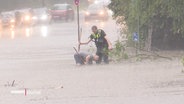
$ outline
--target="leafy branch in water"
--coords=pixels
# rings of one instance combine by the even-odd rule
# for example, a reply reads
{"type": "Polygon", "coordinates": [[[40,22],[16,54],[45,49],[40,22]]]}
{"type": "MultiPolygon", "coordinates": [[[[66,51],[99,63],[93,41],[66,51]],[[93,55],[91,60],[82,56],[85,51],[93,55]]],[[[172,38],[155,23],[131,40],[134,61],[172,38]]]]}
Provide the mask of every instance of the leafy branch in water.
{"type": "Polygon", "coordinates": [[[116,47],[111,51],[110,51],[109,55],[113,60],[114,61],[119,62],[123,60],[124,59],[128,59],[128,55],[125,51],[126,44],[123,44],[123,43],[119,38],[116,42],[114,47],[116,47]]]}

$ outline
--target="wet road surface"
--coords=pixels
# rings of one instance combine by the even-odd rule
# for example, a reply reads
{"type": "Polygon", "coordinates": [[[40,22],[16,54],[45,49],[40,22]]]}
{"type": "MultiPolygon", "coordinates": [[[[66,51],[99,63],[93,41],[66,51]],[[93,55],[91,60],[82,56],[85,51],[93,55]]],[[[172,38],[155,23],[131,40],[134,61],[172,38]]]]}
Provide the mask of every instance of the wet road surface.
{"type": "MultiPolygon", "coordinates": [[[[181,72],[182,66],[181,68],[180,60],[176,59],[172,61],[164,60],[139,62],[133,63],[125,62],[121,64],[98,65],[78,67],[74,64],[73,55],[75,52],[72,47],[77,45],[77,25],[75,20],[74,22],[64,23],[58,23],[46,26],[37,26],[29,28],[20,28],[13,30],[0,31],[0,99],[0,104],[184,104],[184,76],[181,72]],[[23,91],[23,93],[15,94],[10,93],[13,91],[23,91]],[[29,92],[26,97],[24,94],[26,88],[29,92]],[[39,92],[41,93],[29,94],[31,91],[39,92]],[[12,87],[11,85],[15,79],[15,82],[12,87]]],[[[88,23],[81,22],[82,32],[82,41],[86,41],[92,31],[90,29],[92,25],[96,25],[105,30],[105,31],[113,42],[117,39],[118,33],[117,27],[114,20],[109,20],[108,22],[100,23],[102,22],[95,21],[88,23]]],[[[91,46],[94,47],[94,43],[87,46],[82,46],[80,50],[87,51],[91,46]]]]}

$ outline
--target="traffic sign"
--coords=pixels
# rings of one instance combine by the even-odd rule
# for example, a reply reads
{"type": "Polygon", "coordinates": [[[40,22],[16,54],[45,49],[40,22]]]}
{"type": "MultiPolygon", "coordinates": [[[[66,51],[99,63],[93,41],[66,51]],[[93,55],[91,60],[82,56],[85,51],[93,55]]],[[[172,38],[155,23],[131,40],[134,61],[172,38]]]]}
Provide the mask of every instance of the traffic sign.
{"type": "Polygon", "coordinates": [[[79,2],[79,0],[75,0],[75,5],[79,5],[80,0],[79,2]]]}
{"type": "Polygon", "coordinates": [[[138,42],[139,40],[139,35],[136,31],[134,34],[133,32],[133,41],[138,42]]]}

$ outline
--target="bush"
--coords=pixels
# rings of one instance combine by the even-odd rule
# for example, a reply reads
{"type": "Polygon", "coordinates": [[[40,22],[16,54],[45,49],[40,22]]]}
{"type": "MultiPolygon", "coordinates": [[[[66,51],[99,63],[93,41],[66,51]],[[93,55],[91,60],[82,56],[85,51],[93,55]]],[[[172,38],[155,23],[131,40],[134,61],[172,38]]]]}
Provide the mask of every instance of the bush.
{"type": "Polygon", "coordinates": [[[184,66],[184,56],[181,60],[182,65],[184,66]]]}
{"type": "Polygon", "coordinates": [[[116,42],[114,47],[116,47],[111,51],[110,51],[109,55],[113,60],[114,61],[118,61],[118,62],[123,60],[124,59],[128,59],[128,54],[126,54],[125,50],[126,44],[124,44],[119,38],[116,42]]]}

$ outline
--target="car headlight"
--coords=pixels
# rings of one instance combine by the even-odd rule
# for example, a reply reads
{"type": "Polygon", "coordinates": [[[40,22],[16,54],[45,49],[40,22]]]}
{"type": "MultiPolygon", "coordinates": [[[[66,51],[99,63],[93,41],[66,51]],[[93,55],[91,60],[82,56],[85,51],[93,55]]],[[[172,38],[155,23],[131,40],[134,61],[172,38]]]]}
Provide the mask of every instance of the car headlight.
{"type": "Polygon", "coordinates": [[[41,18],[42,20],[46,20],[48,18],[47,15],[42,15],[41,18]]]}
{"type": "Polygon", "coordinates": [[[25,16],[25,20],[28,21],[30,20],[30,16],[26,15],[28,16],[25,16]]]}
{"type": "Polygon", "coordinates": [[[90,13],[88,12],[84,13],[87,15],[90,15],[90,13]]]}
{"type": "Polygon", "coordinates": [[[35,16],[31,19],[36,20],[39,18],[35,16]]]}
{"type": "Polygon", "coordinates": [[[100,15],[104,15],[104,12],[102,11],[101,10],[100,15]]]}
{"type": "Polygon", "coordinates": [[[96,1],[93,3],[97,4],[100,2],[96,1]]]}
{"type": "Polygon", "coordinates": [[[12,23],[14,23],[16,21],[13,19],[9,21],[12,23]]]}

